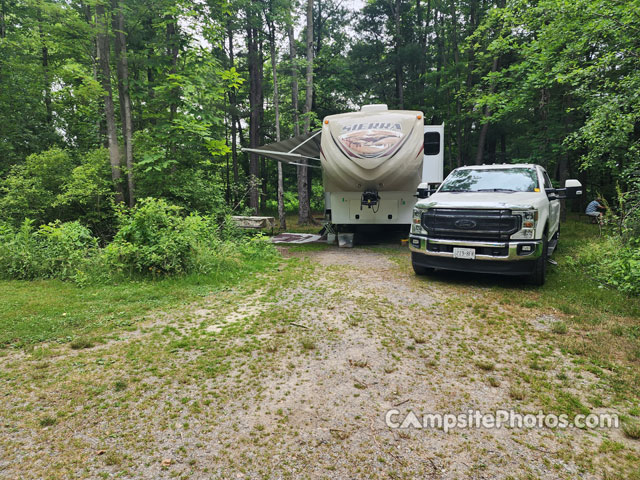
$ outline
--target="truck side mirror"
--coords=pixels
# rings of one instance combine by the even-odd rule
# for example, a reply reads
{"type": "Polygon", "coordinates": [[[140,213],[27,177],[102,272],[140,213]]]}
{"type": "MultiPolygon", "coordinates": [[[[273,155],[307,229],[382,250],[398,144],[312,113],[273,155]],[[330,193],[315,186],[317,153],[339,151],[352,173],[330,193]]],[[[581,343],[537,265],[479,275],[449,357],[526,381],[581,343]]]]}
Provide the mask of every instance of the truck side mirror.
{"type": "Polygon", "coordinates": [[[427,183],[422,183],[418,185],[416,194],[415,195],[418,199],[422,199],[427,198],[431,195],[437,191],[437,187],[440,185],[438,183],[437,186],[432,186],[431,184],[427,183]]]}
{"type": "Polygon", "coordinates": [[[565,198],[576,198],[582,195],[583,191],[583,187],[579,181],[575,179],[568,179],[565,183],[565,198]]]}
{"type": "Polygon", "coordinates": [[[574,179],[568,179],[565,183],[565,188],[546,188],[545,190],[549,199],[553,200],[556,199],[569,199],[576,198],[582,195],[583,189],[582,185],[578,180],[574,179]]]}

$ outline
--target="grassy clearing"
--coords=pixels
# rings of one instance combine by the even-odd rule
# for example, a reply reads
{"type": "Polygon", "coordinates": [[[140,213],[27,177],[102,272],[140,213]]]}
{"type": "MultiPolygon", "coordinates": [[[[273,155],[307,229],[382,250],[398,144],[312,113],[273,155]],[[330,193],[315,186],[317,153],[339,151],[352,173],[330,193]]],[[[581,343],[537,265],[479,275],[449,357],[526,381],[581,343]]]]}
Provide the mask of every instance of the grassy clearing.
{"type": "Polygon", "coordinates": [[[22,281],[0,281],[0,346],[25,346],[44,341],[73,342],[91,341],[85,337],[98,338],[116,328],[132,328],[141,316],[163,309],[169,309],[192,302],[197,298],[234,285],[247,276],[269,269],[274,264],[273,260],[247,260],[242,267],[206,276],[194,275],[157,280],[123,281],[118,284],[93,285],[81,287],[71,283],[57,280],[22,281]]]}

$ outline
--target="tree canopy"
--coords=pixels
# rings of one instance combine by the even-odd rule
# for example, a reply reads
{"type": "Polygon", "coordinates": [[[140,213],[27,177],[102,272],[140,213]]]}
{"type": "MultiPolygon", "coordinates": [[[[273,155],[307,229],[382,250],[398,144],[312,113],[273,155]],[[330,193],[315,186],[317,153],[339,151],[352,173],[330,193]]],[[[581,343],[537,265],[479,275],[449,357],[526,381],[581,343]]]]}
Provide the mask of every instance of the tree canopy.
{"type": "MultiPolygon", "coordinates": [[[[279,172],[276,163],[242,153],[240,147],[267,143],[319,125],[325,115],[355,110],[364,103],[387,103],[390,108],[422,110],[428,122],[446,124],[446,169],[465,164],[526,161],[544,165],[557,182],[576,175],[593,192],[613,197],[616,190],[637,190],[640,131],[640,0],[621,2],[606,0],[491,0],[369,0],[357,11],[336,0],[318,0],[301,3],[290,0],[231,1],[141,0],[1,0],[0,17],[0,218],[17,225],[26,217],[44,223],[58,219],[83,221],[96,231],[108,235],[113,222],[115,204],[145,197],[163,198],[190,211],[213,213],[222,209],[276,211],[279,172]]],[[[321,180],[317,173],[283,167],[283,208],[298,209],[298,197],[314,210],[322,209],[321,180]]]]}

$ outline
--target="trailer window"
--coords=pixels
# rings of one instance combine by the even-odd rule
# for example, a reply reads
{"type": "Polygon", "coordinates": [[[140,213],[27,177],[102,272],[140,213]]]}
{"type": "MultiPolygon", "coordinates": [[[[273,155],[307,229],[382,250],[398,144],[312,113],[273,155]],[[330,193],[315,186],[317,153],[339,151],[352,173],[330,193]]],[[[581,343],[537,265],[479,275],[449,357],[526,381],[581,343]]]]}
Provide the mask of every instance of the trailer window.
{"type": "Polygon", "coordinates": [[[454,170],[444,181],[439,191],[444,192],[534,192],[538,185],[538,179],[536,170],[531,168],[511,168],[483,169],[479,168],[477,169],[466,169],[454,170]]]}
{"type": "Polygon", "coordinates": [[[438,155],[440,152],[440,134],[437,132],[426,132],[424,135],[424,155],[438,155]]]}

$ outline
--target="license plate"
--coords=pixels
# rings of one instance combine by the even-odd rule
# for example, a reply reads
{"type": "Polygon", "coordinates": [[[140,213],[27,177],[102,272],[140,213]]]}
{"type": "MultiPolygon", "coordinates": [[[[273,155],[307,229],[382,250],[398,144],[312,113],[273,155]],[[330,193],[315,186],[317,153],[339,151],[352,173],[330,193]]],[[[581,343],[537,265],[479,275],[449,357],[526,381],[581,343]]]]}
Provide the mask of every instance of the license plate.
{"type": "Polygon", "coordinates": [[[474,248],[462,248],[454,247],[453,250],[453,257],[455,258],[466,259],[475,259],[475,255],[476,253],[474,248]]]}

